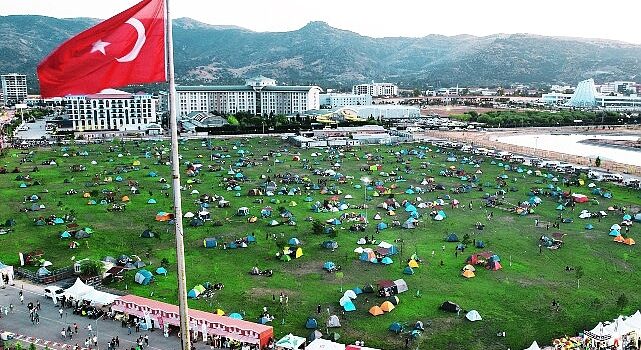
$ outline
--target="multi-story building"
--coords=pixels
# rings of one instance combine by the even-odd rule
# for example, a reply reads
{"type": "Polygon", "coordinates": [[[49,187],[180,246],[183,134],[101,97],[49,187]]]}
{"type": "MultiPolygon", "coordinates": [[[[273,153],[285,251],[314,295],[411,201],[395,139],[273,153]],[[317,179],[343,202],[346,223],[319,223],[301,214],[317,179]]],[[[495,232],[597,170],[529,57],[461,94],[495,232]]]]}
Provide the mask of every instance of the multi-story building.
{"type": "Polygon", "coordinates": [[[65,109],[75,131],[127,131],[146,132],[150,130],[158,131],[159,127],[156,112],[155,101],[150,94],[140,93],[134,94],[112,89],[106,89],[99,93],[88,95],[69,95],[65,97],[65,109]]]}
{"type": "Polygon", "coordinates": [[[359,95],[355,94],[327,93],[329,94],[320,94],[320,105],[326,108],[332,108],[348,106],[365,105],[372,105],[372,95],[362,94],[359,95]]]}
{"type": "Polygon", "coordinates": [[[5,105],[10,104],[23,103],[27,96],[27,82],[26,75],[18,74],[14,73],[12,74],[7,74],[0,77],[2,85],[2,89],[3,101],[5,105]]]}
{"type": "Polygon", "coordinates": [[[263,77],[257,77],[246,80],[246,85],[230,86],[176,86],[178,115],[183,117],[193,112],[212,112],[224,114],[233,114],[239,112],[248,112],[256,115],[273,114],[295,115],[308,110],[320,108],[320,88],[316,86],[277,86],[275,80],[263,77]]]}
{"type": "Polygon", "coordinates": [[[371,84],[364,84],[354,85],[352,91],[353,94],[361,95],[362,94],[369,95],[375,97],[398,96],[398,87],[391,83],[376,83],[372,82],[371,84]]]}

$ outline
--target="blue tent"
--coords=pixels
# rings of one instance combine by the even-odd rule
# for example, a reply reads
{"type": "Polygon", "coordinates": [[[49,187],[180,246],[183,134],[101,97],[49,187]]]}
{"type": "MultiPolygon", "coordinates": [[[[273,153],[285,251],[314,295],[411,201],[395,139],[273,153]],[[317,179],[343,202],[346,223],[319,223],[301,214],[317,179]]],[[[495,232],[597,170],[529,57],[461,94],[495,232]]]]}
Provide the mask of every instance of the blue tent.
{"type": "Polygon", "coordinates": [[[265,324],[271,321],[270,320],[270,319],[266,317],[262,317],[259,319],[259,323],[264,325],[265,324]]]}
{"type": "Polygon", "coordinates": [[[595,227],[591,224],[588,224],[584,227],[586,228],[584,229],[591,230],[595,227]]]}
{"type": "Polygon", "coordinates": [[[459,240],[458,236],[454,233],[450,233],[446,238],[446,241],[449,242],[458,242],[459,240]]]}
{"type": "Polygon", "coordinates": [[[250,243],[256,243],[256,240],[255,236],[251,235],[248,235],[246,238],[247,242],[250,243]]]}
{"type": "Polygon", "coordinates": [[[157,273],[155,274],[161,274],[166,276],[167,275],[167,271],[164,267],[161,267],[157,268],[155,272],[157,273]]]}
{"type": "Polygon", "coordinates": [[[414,190],[410,188],[411,189],[408,189],[404,192],[407,194],[414,194],[415,192],[414,190]]]}
{"type": "Polygon", "coordinates": [[[406,204],[405,211],[408,212],[416,212],[417,210],[417,209],[414,205],[410,204],[408,204],[407,206],[406,204]]]}
{"type": "Polygon", "coordinates": [[[379,230],[383,230],[388,228],[388,226],[385,222],[381,222],[377,224],[377,229],[379,230]]]}
{"type": "Polygon", "coordinates": [[[412,275],[414,274],[414,270],[409,266],[408,266],[404,268],[403,273],[408,275],[412,275]]]}
{"type": "Polygon", "coordinates": [[[362,261],[369,261],[369,257],[367,252],[363,252],[362,254],[361,252],[359,259],[362,261]]]}
{"type": "Polygon", "coordinates": [[[67,231],[63,231],[65,232],[62,232],[60,237],[63,238],[70,238],[71,236],[69,232],[67,231]]]}
{"type": "Polygon", "coordinates": [[[439,210],[437,214],[438,215],[442,216],[443,218],[447,218],[447,216],[443,210],[439,210]]]}
{"type": "Polygon", "coordinates": [[[389,326],[389,330],[397,334],[401,333],[403,331],[403,327],[400,323],[396,322],[394,322],[389,326]]]}
{"type": "Polygon", "coordinates": [[[150,171],[148,174],[149,177],[157,177],[157,173],[153,171],[150,171]]]}
{"type": "Polygon", "coordinates": [[[630,220],[632,219],[631,215],[627,214],[626,213],[623,217],[623,220],[626,221],[630,220]]]}
{"type": "Polygon", "coordinates": [[[363,291],[360,287],[356,287],[351,290],[355,291],[353,292],[358,295],[363,293],[363,291]]]}
{"type": "Polygon", "coordinates": [[[153,276],[152,273],[144,269],[141,269],[136,273],[135,277],[135,281],[140,284],[143,285],[147,285],[153,280],[153,276]]]}
{"type": "Polygon", "coordinates": [[[289,239],[288,244],[292,246],[297,246],[301,244],[300,240],[297,238],[295,237],[293,237],[289,239]]]}
{"type": "Polygon", "coordinates": [[[384,257],[381,261],[382,264],[387,265],[391,264],[393,263],[392,259],[388,257],[384,257]]]}
{"type": "Polygon", "coordinates": [[[345,312],[355,311],[356,309],[356,308],[352,301],[348,301],[344,303],[343,307],[345,312]]]}
{"type": "Polygon", "coordinates": [[[64,222],[65,221],[61,218],[55,218],[53,222],[56,224],[63,224],[64,222]]]}
{"type": "Polygon", "coordinates": [[[619,235],[620,235],[620,231],[614,229],[610,231],[609,236],[613,236],[615,237],[619,235]]]}
{"type": "Polygon", "coordinates": [[[332,261],[328,261],[323,264],[323,269],[328,270],[328,271],[331,270],[335,269],[336,267],[335,263],[331,262],[332,261]]]}
{"type": "Polygon", "coordinates": [[[561,204],[559,204],[556,208],[556,210],[564,210],[564,206],[561,204]]]}
{"type": "Polygon", "coordinates": [[[192,289],[188,291],[187,296],[188,298],[192,298],[192,299],[197,297],[199,294],[196,290],[192,289]]]}
{"type": "Polygon", "coordinates": [[[333,225],[340,225],[341,223],[341,221],[339,219],[335,218],[331,221],[332,226],[333,225]]]}
{"type": "Polygon", "coordinates": [[[207,248],[213,248],[217,246],[217,240],[214,238],[205,238],[203,241],[204,247],[207,248]]]}
{"type": "Polygon", "coordinates": [[[306,323],[305,327],[308,329],[316,329],[318,328],[318,324],[315,318],[309,317],[306,322],[306,323]]]}
{"type": "Polygon", "coordinates": [[[241,315],[238,313],[231,313],[228,317],[232,318],[233,319],[241,320],[243,319],[242,315],[241,315]]]}
{"type": "Polygon", "coordinates": [[[154,198],[150,198],[149,200],[148,198],[147,204],[156,204],[157,202],[154,198]]]}
{"type": "Polygon", "coordinates": [[[478,248],[483,248],[485,247],[485,243],[481,240],[477,240],[475,245],[477,249],[478,248]]]}

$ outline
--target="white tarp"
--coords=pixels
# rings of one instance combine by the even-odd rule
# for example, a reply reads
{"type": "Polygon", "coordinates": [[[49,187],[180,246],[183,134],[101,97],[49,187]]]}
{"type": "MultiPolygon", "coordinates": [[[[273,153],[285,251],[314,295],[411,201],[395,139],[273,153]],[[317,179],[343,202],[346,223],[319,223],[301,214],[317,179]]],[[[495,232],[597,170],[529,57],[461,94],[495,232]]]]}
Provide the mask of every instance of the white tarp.
{"type": "Polygon", "coordinates": [[[343,344],[336,343],[326,339],[318,338],[311,342],[305,349],[308,350],[343,350],[347,347],[343,344]]]}
{"type": "Polygon", "coordinates": [[[636,313],[626,319],[626,325],[631,328],[632,328],[638,331],[636,332],[641,332],[641,312],[637,311],[636,313]]]}

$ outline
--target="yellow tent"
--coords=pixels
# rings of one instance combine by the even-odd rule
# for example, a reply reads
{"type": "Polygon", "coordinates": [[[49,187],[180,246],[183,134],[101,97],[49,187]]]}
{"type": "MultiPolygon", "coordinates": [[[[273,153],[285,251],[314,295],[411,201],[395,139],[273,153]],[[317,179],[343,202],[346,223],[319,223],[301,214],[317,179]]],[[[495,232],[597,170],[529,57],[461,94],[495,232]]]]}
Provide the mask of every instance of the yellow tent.
{"type": "Polygon", "coordinates": [[[257,218],[258,219],[256,216],[252,216],[248,218],[248,223],[253,223],[257,222],[257,218]]]}
{"type": "Polygon", "coordinates": [[[471,278],[475,277],[474,271],[473,273],[471,270],[464,270],[462,274],[462,276],[467,278],[471,278]]]}
{"type": "Polygon", "coordinates": [[[302,248],[298,247],[300,248],[297,248],[295,256],[297,258],[301,257],[303,254],[302,248]]]}
{"type": "Polygon", "coordinates": [[[291,201],[289,205],[289,206],[293,207],[298,205],[297,204],[295,201],[291,201]]]}
{"type": "Polygon", "coordinates": [[[579,179],[578,181],[580,186],[583,186],[585,183],[586,182],[582,179],[579,179]]]}
{"type": "Polygon", "coordinates": [[[103,180],[106,182],[112,182],[113,180],[111,176],[107,177],[103,180]]]}
{"type": "Polygon", "coordinates": [[[419,265],[416,260],[412,259],[408,262],[408,266],[412,268],[418,268],[419,266],[419,265]]]}
{"type": "Polygon", "coordinates": [[[379,192],[375,191],[372,193],[373,198],[374,197],[376,197],[380,196],[379,192]]]}
{"type": "Polygon", "coordinates": [[[125,197],[124,195],[121,199],[122,202],[126,202],[130,201],[130,198],[129,197],[125,195],[125,197]]]}
{"type": "Polygon", "coordinates": [[[380,307],[380,309],[384,311],[384,312],[388,312],[392,311],[395,307],[390,301],[385,301],[380,307]]]}
{"type": "Polygon", "coordinates": [[[87,198],[91,197],[90,193],[86,192],[83,194],[83,198],[87,198]]]}
{"type": "Polygon", "coordinates": [[[141,164],[139,160],[134,160],[136,161],[133,161],[132,165],[135,166],[140,166],[141,164]]]}
{"type": "Polygon", "coordinates": [[[469,270],[473,272],[475,272],[475,270],[474,266],[473,266],[469,264],[468,264],[464,266],[463,270],[466,271],[464,270],[469,270]]]}
{"type": "Polygon", "coordinates": [[[215,312],[215,314],[221,316],[225,315],[225,312],[223,310],[219,309],[218,308],[215,312]]]}
{"type": "Polygon", "coordinates": [[[378,306],[376,305],[374,306],[373,306],[369,309],[369,313],[373,315],[374,316],[376,316],[384,314],[383,310],[378,306]]]}
{"type": "Polygon", "coordinates": [[[396,214],[393,210],[389,210],[388,213],[389,216],[395,216],[396,214]]]}

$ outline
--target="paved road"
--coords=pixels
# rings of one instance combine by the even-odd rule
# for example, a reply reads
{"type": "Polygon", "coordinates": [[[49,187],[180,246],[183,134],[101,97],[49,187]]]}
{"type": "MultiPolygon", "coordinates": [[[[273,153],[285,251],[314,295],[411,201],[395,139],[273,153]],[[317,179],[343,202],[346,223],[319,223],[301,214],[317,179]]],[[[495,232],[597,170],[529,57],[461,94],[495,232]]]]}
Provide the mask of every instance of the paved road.
{"type": "MultiPolygon", "coordinates": [[[[177,350],[181,348],[177,337],[164,338],[161,331],[142,331],[138,334],[134,331],[131,336],[127,334],[127,328],[122,328],[120,322],[108,320],[89,320],[88,318],[72,314],[71,309],[65,309],[62,319],[59,315],[58,308],[54,306],[52,300],[43,298],[42,287],[28,284],[23,285],[21,280],[16,280],[16,285],[0,290],[0,305],[7,306],[11,303],[14,305],[13,312],[0,318],[0,331],[9,331],[22,336],[21,340],[31,342],[43,347],[47,345],[50,349],[58,350],[63,349],[71,349],[75,343],[84,346],[84,341],[88,336],[87,325],[91,323],[93,331],[97,333],[99,349],[106,349],[109,341],[118,334],[121,349],[130,349],[140,335],[149,334],[149,350],[177,350]],[[30,320],[27,305],[30,301],[35,304],[39,300],[41,304],[40,319],[40,325],[33,325],[30,320]],[[63,340],[60,333],[62,328],[75,322],[79,325],[79,333],[73,336],[73,340],[63,340]],[[24,305],[19,304],[19,291],[23,287],[24,305]]],[[[206,348],[200,343],[195,346],[201,349],[206,348]]]]}

